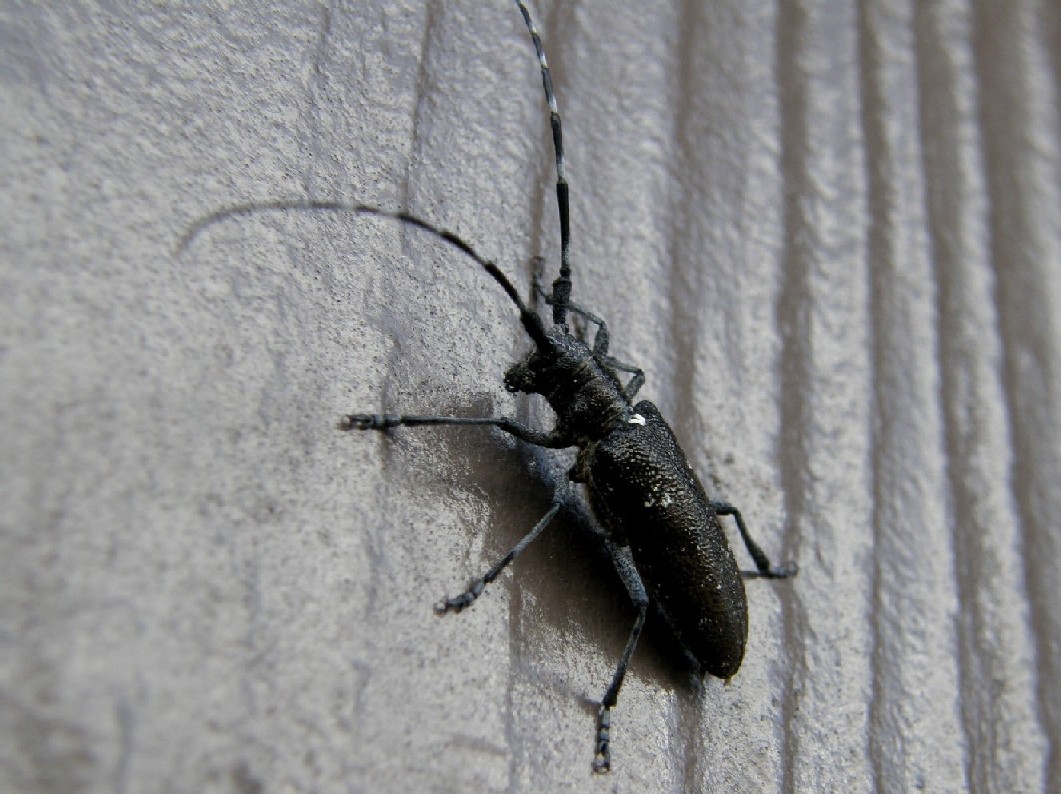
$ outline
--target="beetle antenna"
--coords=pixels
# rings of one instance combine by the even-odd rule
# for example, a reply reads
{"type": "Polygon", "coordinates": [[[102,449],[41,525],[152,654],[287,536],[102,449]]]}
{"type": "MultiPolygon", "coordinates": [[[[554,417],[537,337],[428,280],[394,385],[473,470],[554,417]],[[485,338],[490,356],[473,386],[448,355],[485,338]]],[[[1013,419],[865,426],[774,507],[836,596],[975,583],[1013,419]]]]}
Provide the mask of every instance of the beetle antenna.
{"type": "Polygon", "coordinates": [[[539,61],[545,95],[549,109],[556,163],[557,180],[556,187],[561,233],[561,259],[560,274],[552,283],[553,319],[555,325],[565,325],[572,286],[570,260],[570,232],[569,195],[562,141],[561,119],[553,88],[551,75],[540,37],[528,9],[523,0],[514,0],[520,11],[531,36],[539,61]]]}
{"type": "Polygon", "coordinates": [[[493,262],[486,259],[455,233],[403,211],[384,209],[370,205],[346,203],[335,201],[292,200],[241,204],[218,210],[197,220],[180,239],[177,248],[177,255],[182,254],[200,233],[210,226],[230,218],[272,211],[335,211],[369,215],[396,220],[416,227],[432,234],[456,248],[479,264],[502,288],[519,310],[522,325],[540,350],[544,351],[553,348],[540,317],[527,306],[510,280],[493,262]]]}

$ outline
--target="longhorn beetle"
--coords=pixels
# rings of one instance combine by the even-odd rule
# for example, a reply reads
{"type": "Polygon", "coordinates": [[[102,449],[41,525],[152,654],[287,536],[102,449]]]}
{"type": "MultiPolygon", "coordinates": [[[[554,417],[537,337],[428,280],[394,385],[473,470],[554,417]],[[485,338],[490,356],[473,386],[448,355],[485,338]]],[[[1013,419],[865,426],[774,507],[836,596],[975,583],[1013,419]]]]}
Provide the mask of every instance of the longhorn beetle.
{"type": "MultiPolygon", "coordinates": [[[[569,200],[562,141],[561,120],[542,43],[524,1],[516,0],[537,54],[550,118],[555,153],[561,245],[560,270],[548,294],[536,280],[535,291],[553,308],[551,329],[523,300],[507,276],[456,235],[406,213],[361,206],[346,209],[395,218],[435,234],[474,260],[499,284],[517,308],[523,328],[535,346],[523,361],[508,368],[503,380],[508,391],[542,395],[556,412],[556,426],[550,431],[536,430],[508,417],[471,418],[423,415],[349,414],[338,423],[341,430],[385,430],[401,426],[450,425],[496,427],[529,444],[550,448],[579,448],[568,478],[585,486],[593,513],[603,527],[603,539],[638,612],[611,682],[600,703],[596,724],[594,772],[610,770],[610,716],[651,603],[658,605],[683,648],[698,665],[700,671],[727,680],[737,672],[744,654],[748,628],[747,603],[741,576],[784,579],[797,573],[795,564],[775,568],[750,535],[739,510],[727,502],[709,500],[666,421],[651,401],[631,402],[645,380],[642,370],[610,356],[606,321],[571,301],[569,200]],[[732,516],[757,570],[739,572],[718,517],[732,516]],[[591,347],[571,334],[566,323],[570,313],[597,327],[591,347]],[[620,382],[619,371],[631,375],[625,386],[620,382]]],[[[558,489],[547,513],[507,554],[460,594],[435,604],[436,613],[458,612],[472,604],[490,582],[546,528],[562,506],[562,489],[558,489]]]]}
{"type": "MultiPolygon", "coordinates": [[[[738,670],[744,656],[748,626],[747,603],[742,577],[781,579],[797,574],[796,564],[774,567],[750,535],[739,510],[727,502],[709,499],[665,419],[651,401],[632,402],[645,380],[643,371],[608,354],[610,338],[606,321],[572,301],[569,206],[560,117],[541,40],[523,0],[514,0],[522,15],[537,54],[550,118],[556,165],[561,247],[560,270],[548,293],[535,278],[534,292],[552,307],[552,326],[548,328],[537,313],[528,307],[506,275],[455,234],[406,212],[336,201],[290,200],[236,205],[205,216],[191,226],[177,246],[180,253],[208,226],[228,218],[264,211],[326,210],[378,216],[410,224],[445,241],[479,264],[497,282],[518,310],[521,324],[535,346],[523,361],[510,367],[503,378],[507,391],[543,395],[557,415],[556,427],[548,431],[536,430],[508,417],[469,418],[426,415],[350,414],[338,421],[339,430],[385,430],[401,426],[471,425],[497,428],[529,444],[554,449],[578,447],[578,453],[568,478],[584,485],[592,511],[602,528],[597,532],[638,612],[610,684],[600,703],[596,720],[594,772],[610,770],[610,721],[625,674],[651,604],[655,603],[698,672],[729,680],[738,670]],[[757,570],[739,571],[718,517],[731,515],[757,570]],[[597,327],[591,347],[571,334],[566,323],[570,313],[597,327]],[[630,375],[624,387],[619,372],[630,375]]],[[[547,527],[561,508],[566,488],[558,487],[548,511],[515,546],[462,593],[435,604],[436,613],[458,612],[471,605],[494,579],[547,527]]]]}

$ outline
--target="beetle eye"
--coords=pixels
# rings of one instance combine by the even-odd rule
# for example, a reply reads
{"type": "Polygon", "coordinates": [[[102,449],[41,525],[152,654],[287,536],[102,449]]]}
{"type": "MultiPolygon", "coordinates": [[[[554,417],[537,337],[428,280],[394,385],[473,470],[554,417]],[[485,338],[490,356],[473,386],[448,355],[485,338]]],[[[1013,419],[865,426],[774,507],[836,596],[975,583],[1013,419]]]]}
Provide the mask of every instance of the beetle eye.
{"type": "Polygon", "coordinates": [[[513,393],[518,392],[527,392],[533,380],[528,367],[523,364],[515,364],[506,371],[504,378],[504,383],[506,390],[513,393]]]}

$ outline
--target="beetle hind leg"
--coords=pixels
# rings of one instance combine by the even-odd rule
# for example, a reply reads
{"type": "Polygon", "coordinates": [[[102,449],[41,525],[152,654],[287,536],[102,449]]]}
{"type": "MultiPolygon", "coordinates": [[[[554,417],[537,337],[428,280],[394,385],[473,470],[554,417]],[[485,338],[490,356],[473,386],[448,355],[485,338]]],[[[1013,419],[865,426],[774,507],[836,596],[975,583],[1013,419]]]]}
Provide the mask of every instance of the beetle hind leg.
{"type": "Polygon", "coordinates": [[[610,685],[601,702],[597,717],[593,771],[599,774],[610,772],[611,760],[610,755],[611,709],[615,706],[629,663],[646,620],[649,603],[649,598],[642,580],[629,556],[611,540],[605,540],[614,564],[638,612],[610,685]]]}
{"type": "Polygon", "coordinates": [[[736,523],[742,539],[756,566],[756,571],[741,571],[743,578],[756,578],[779,579],[793,577],[798,571],[798,566],[793,562],[786,563],[776,567],[772,566],[768,557],[758,544],[751,537],[740,511],[730,503],[723,501],[712,501],[711,505],[718,516],[732,516],[736,523]]]}

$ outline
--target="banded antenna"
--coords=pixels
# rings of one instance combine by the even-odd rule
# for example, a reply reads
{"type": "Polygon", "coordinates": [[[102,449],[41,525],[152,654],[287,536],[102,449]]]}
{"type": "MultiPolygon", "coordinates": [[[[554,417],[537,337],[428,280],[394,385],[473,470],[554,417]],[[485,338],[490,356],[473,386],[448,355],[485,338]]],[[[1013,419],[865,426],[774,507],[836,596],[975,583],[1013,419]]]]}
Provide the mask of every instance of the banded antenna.
{"type": "Polygon", "coordinates": [[[520,11],[531,36],[539,61],[546,100],[549,108],[556,164],[557,180],[556,186],[561,236],[561,260],[560,273],[552,285],[553,323],[562,326],[566,324],[566,314],[569,307],[571,290],[569,194],[563,150],[561,119],[553,88],[551,75],[540,37],[528,9],[523,0],[514,0],[520,11]]]}

